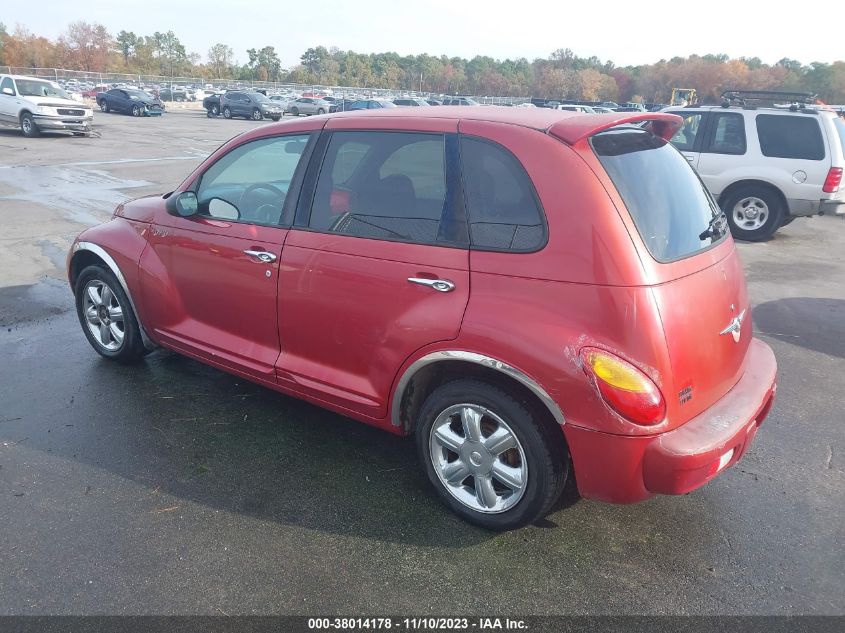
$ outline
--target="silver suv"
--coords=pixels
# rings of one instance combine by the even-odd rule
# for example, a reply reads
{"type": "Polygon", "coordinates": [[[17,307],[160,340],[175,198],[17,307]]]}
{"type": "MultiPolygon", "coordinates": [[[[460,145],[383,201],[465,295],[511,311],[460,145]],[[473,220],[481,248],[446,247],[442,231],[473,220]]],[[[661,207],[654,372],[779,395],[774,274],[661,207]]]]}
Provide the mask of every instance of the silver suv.
{"type": "Polygon", "coordinates": [[[841,187],[845,157],[845,123],[834,111],[814,105],[815,96],[801,93],[729,91],[724,93],[722,106],[669,107],[663,111],[680,115],[684,120],[683,126],[672,139],[672,143],[694,167],[725,213],[734,237],[750,241],[764,240],[797,217],[829,213],[845,213],[845,193],[841,187]]]}

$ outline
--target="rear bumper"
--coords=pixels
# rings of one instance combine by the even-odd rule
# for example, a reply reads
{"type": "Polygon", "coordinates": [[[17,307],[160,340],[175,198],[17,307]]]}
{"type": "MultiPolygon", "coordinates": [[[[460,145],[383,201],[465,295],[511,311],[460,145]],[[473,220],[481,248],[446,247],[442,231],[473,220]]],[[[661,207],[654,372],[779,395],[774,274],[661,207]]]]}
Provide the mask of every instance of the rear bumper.
{"type": "Polygon", "coordinates": [[[770,347],[756,338],[751,343],[745,373],[735,387],[709,409],[675,430],[654,436],[632,437],[608,434],[569,425],[563,427],[573,460],[579,491],[582,496],[617,503],[635,503],[657,494],[684,494],[705,484],[725,469],[738,462],[748,449],[760,425],[769,413],[776,391],[776,361],[770,347]]]}
{"type": "Polygon", "coordinates": [[[834,199],[809,200],[797,199],[787,199],[790,216],[797,217],[807,217],[822,214],[845,214],[845,199],[832,198],[834,199]]]}

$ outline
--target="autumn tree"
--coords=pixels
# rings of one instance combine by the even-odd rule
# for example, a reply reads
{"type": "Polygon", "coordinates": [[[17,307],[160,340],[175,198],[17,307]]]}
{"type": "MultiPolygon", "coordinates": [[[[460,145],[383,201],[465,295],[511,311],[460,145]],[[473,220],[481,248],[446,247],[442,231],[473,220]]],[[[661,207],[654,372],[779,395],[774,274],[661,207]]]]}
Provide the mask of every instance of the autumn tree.
{"type": "Polygon", "coordinates": [[[234,64],[234,53],[231,47],[223,43],[219,43],[212,46],[208,52],[208,64],[215,78],[222,78],[230,75],[232,67],[234,64]]]}
{"type": "Polygon", "coordinates": [[[78,21],[70,24],[63,35],[58,39],[58,45],[63,62],[67,67],[92,72],[102,72],[108,70],[109,56],[114,47],[114,40],[104,26],[100,24],[78,21]]]}

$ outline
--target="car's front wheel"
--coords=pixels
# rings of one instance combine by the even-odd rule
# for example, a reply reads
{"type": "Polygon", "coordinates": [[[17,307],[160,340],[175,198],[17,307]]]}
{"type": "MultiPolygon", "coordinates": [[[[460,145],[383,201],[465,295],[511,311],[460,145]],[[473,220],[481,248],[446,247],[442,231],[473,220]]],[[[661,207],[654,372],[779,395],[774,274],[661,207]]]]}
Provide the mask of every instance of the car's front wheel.
{"type": "Polygon", "coordinates": [[[102,112],[107,113],[109,112],[110,108],[106,100],[101,100],[98,104],[102,112]]]}
{"type": "Polygon", "coordinates": [[[769,189],[753,185],[737,187],[723,199],[721,206],[728,220],[732,235],[736,238],[748,241],[762,241],[771,237],[782,224],[785,213],[784,204],[776,193],[769,189]]]}
{"type": "Polygon", "coordinates": [[[263,115],[260,109],[257,108],[253,110],[252,116],[253,120],[257,121],[261,121],[263,119],[263,115]]]}
{"type": "Polygon", "coordinates": [[[40,131],[31,113],[25,111],[20,118],[20,125],[23,135],[28,138],[35,138],[40,136],[40,131]]]}
{"type": "Polygon", "coordinates": [[[466,520],[487,529],[506,530],[521,527],[544,516],[562,493],[568,472],[569,459],[562,433],[528,404],[519,401],[502,389],[476,380],[457,380],[442,385],[429,395],[420,412],[415,431],[416,443],[422,466],[441,499],[451,510],[466,520]]]}
{"type": "Polygon", "coordinates": [[[76,282],[76,305],[78,318],[87,339],[96,352],[107,358],[126,363],[137,361],[146,353],[137,319],[122,287],[111,271],[96,265],[91,265],[82,270],[76,282]]]}
{"type": "Polygon", "coordinates": [[[142,108],[138,105],[134,105],[132,108],[132,116],[136,117],[140,117],[142,113],[142,108]]]}
{"type": "Polygon", "coordinates": [[[210,112],[213,116],[217,116],[220,114],[220,110],[218,105],[213,105],[211,108],[210,112]]]}
{"type": "Polygon", "coordinates": [[[317,110],[317,114],[320,115],[325,114],[326,112],[326,110],[322,108],[320,108],[317,110]]]}
{"type": "Polygon", "coordinates": [[[299,116],[299,111],[297,107],[293,107],[291,110],[291,114],[294,116],[299,116]]]}

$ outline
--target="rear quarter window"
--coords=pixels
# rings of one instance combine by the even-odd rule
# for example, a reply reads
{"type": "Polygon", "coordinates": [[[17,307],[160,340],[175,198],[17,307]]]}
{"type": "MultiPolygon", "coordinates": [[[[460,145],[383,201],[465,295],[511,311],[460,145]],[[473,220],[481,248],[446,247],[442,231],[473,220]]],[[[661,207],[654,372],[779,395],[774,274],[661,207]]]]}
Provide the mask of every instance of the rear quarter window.
{"type": "Polygon", "coordinates": [[[811,160],[823,160],[825,156],[824,144],[818,118],[810,115],[805,116],[773,115],[759,114],[756,118],[756,124],[762,155],[770,157],[811,160]]]}
{"type": "Polygon", "coordinates": [[[688,257],[700,252],[721,241],[728,233],[720,210],[693,169],[680,152],[665,140],[639,128],[622,127],[598,134],[591,139],[593,149],[616,188],[635,224],[647,249],[656,260],[665,263],[688,257]]]}

